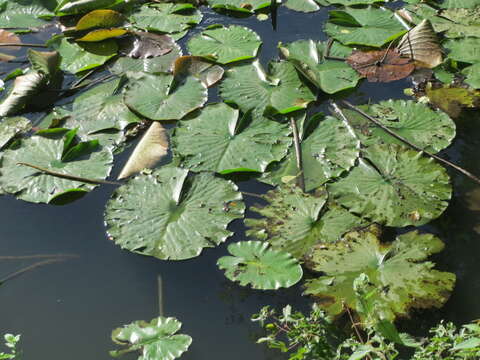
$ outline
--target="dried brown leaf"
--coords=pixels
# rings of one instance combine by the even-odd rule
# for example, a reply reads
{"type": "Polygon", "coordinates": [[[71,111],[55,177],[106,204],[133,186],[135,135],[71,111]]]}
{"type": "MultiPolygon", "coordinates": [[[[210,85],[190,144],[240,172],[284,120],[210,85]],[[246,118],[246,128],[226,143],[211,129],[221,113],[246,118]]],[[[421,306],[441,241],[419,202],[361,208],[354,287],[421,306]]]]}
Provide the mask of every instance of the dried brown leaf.
{"type": "Polygon", "coordinates": [[[210,87],[217,83],[223,77],[224,71],[222,67],[211,62],[202,57],[196,56],[183,56],[176,59],[174,66],[173,72],[174,76],[188,76],[190,75],[198,78],[206,85],[204,86],[210,87]]]}

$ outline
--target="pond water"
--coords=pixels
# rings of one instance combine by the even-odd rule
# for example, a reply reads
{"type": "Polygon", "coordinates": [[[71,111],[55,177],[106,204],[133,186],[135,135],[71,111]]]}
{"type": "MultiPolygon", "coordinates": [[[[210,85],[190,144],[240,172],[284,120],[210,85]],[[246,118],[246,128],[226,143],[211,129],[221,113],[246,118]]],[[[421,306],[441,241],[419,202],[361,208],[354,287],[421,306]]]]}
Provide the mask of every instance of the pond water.
{"type": "MultiPolygon", "coordinates": [[[[6,195],[0,198],[0,255],[71,254],[78,256],[63,262],[38,268],[2,285],[0,289],[0,332],[21,333],[25,359],[109,360],[108,350],[113,348],[110,335],[112,329],[139,319],[149,320],[162,312],[166,316],[174,316],[183,322],[182,332],[192,336],[194,342],[182,359],[277,359],[279,354],[266,351],[264,346],[253,343],[260,328],[249,321],[250,316],[266,304],[283,305],[289,303],[305,308],[307,299],[300,297],[300,286],[281,291],[273,292],[252,291],[228,281],[216,265],[217,259],[226,253],[226,244],[204,251],[202,256],[188,261],[168,262],[123,251],[106,238],[102,211],[115,186],[103,185],[79,201],[63,206],[33,205],[6,195]]],[[[468,210],[469,194],[476,187],[467,179],[450,171],[454,184],[454,197],[446,213],[424,228],[446,241],[445,251],[433,258],[441,270],[453,272],[457,275],[457,283],[451,298],[443,309],[417,312],[412,319],[402,321],[400,325],[420,335],[442,318],[461,324],[480,317],[480,305],[476,295],[480,290],[480,268],[477,261],[480,250],[480,237],[473,229],[480,221],[479,213],[468,210]]],[[[277,30],[273,30],[270,21],[259,21],[254,17],[243,19],[227,17],[206,10],[204,20],[189,36],[214,23],[236,23],[252,28],[260,35],[263,41],[260,57],[263,64],[278,56],[276,43],[305,39],[325,40],[326,36],[321,29],[327,18],[327,8],[312,14],[294,13],[282,7],[279,11],[277,30]]],[[[480,140],[479,114],[472,113],[457,122],[458,134],[452,146],[440,154],[480,175],[478,151],[480,140]]],[[[405,97],[402,90],[411,84],[406,80],[385,84],[365,83],[348,98],[355,103],[405,97]]],[[[0,262],[2,276],[33,262],[16,260],[0,262]]],[[[265,192],[269,187],[253,181],[240,183],[241,190],[257,193],[265,192]]],[[[235,221],[231,226],[237,235],[226,243],[245,239],[244,227],[235,221]]],[[[118,157],[111,179],[118,174],[129,154],[130,149],[118,157]]],[[[247,203],[259,202],[255,198],[247,197],[247,203]]],[[[320,104],[317,109],[327,111],[325,104],[320,104]]]]}

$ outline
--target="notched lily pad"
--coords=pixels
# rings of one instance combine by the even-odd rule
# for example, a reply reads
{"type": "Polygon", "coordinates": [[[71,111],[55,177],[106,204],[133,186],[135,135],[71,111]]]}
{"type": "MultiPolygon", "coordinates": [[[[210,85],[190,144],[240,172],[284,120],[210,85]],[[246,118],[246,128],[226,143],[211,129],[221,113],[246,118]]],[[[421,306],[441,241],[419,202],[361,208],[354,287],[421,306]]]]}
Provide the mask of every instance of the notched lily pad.
{"type": "Polygon", "coordinates": [[[428,256],[440,252],[444,247],[442,241],[430,234],[423,234],[413,231],[399,236],[391,243],[381,244],[379,240],[373,233],[367,231],[347,233],[343,241],[329,244],[323,244],[315,246],[306,264],[310,269],[322,272],[326,274],[307,282],[305,293],[314,296],[330,315],[337,316],[344,312],[346,307],[356,310],[357,300],[353,285],[354,280],[362,274],[368,275],[373,287],[379,290],[369,295],[374,297],[374,302],[381,305],[383,318],[392,321],[398,316],[407,316],[410,308],[426,308],[433,307],[440,308],[447,301],[455,283],[455,274],[435,270],[432,262],[424,261],[428,256]]]}
{"type": "Polygon", "coordinates": [[[299,263],[288,253],[280,250],[270,249],[267,243],[259,241],[245,241],[228,245],[228,250],[232,256],[225,256],[219,259],[217,263],[219,268],[225,270],[225,276],[233,281],[239,281],[240,285],[245,286],[250,284],[254,289],[273,290],[283,287],[290,287],[300,281],[303,275],[302,269],[299,263]]]}
{"type": "Polygon", "coordinates": [[[384,144],[371,146],[364,150],[358,165],[344,178],[328,186],[329,192],[338,203],[357,215],[388,226],[401,227],[411,225],[419,226],[425,224],[441,215],[446,208],[451,197],[452,191],[448,175],[443,167],[418,152],[399,145],[391,145],[384,144]]]}
{"type": "Polygon", "coordinates": [[[221,26],[203,30],[201,33],[191,38],[188,43],[188,49],[191,54],[195,56],[207,56],[213,58],[217,63],[224,64],[250,59],[255,57],[262,42],[259,36],[253,31],[245,27],[236,25],[232,25],[228,27],[221,26]]]}
{"type": "Polygon", "coordinates": [[[110,356],[117,357],[133,351],[140,351],[141,355],[138,360],[172,360],[181,356],[189,347],[192,342],[192,338],[188,335],[180,334],[176,334],[180,329],[182,324],[177,319],[170,317],[166,318],[161,316],[150,321],[151,322],[140,321],[136,321],[121,328],[115,329],[112,333],[112,340],[119,345],[127,347],[123,350],[110,351],[110,356]]]}
{"type": "Polygon", "coordinates": [[[162,167],[149,175],[143,174],[131,179],[124,185],[118,188],[107,203],[105,214],[105,219],[110,237],[123,248],[138,253],[162,259],[181,260],[198,256],[204,247],[214,247],[225,241],[232,233],[226,229],[228,224],[235,219],[243,217],[244,207],[241,195],[233,183],[216,177],[209,173],[203,173],[193,176],[188,176],[188,170],[171,167],[162,167]]]}

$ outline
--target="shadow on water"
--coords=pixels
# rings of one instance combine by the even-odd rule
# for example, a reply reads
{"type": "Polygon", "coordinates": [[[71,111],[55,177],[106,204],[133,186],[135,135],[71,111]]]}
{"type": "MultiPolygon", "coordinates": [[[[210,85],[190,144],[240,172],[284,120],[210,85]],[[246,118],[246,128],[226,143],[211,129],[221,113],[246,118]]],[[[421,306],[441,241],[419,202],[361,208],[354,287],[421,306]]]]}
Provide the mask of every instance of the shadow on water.
{"type": "MultiPolygon", "coordinates": [[[[138,319],[148,320],[159,314],[158,275],[162,280],[164,316],[174,316],[184,323],[182,331],[192,336],[195,341],[183,359],[277,359],[279,354],[266,351],[264,346],[253,343],[259,327],[249,321],[251,315],[267,304],[280,305],[291,303],[305,309],[307,301],[299,296],[300,287],[277,292],[252,291],[229,282],[216,266],[217,259],[226,253],[226,245],[204,251],[200,257],[186,261],[161,261],[123,251],[106,238],[103,220],[103,209],[114,187],[105,184],[79,201],[62,207],[29,204],[6,195],[0,198],[0,218],[4,220],[0,230],[0,255],[23,255],[61,253],[78,255],[75,259],[39,268],[1,286],[0,307],[0,332],[23,333],[22,346],[26,359],[109,360],[108,350],[113,348],[109,332],[114,328],[138,319]]],[[[480,306],[475,295],[480,291],[477,257],[480,252],[480,237],[472,228],[480,222],[479,212],[468,210],[468,193],[475,187],[466,179],[452,173],[455,185],[455,196],[446,214],[425,228],[440,236],[446,243],[446,250],[435,258],[441,269],[455,272],[459,280],[452,298],[442,310],[424,312],[414,327],[407,321],[404,326],[413,327],[421,333],[441,318],[461,323],[480,317],[480,306]]],[[[320,30],[327,17],[327,8],[312,14],[292,13],[283,7],[278,9],[277,30],[273,31],[271,21],[259,21],[255,18],[237,19],[223,16],[207,10],[202,24],[193,30],[193,34],[214,23],[240,24],[254,29],[264,41],[259,58],[263,65],[278,57],[277,44],[302,39],[326,40],[326,35],[320,30]]],[[[480,145],[480,130],[477,119],[464,119],[458,122],[458,138],[443,155],[479,174],[480,166],[476,150],[480,145]]],[[[410,85],[407,80],[388,84],[365,83],[348,98],[355,103],[405,97],[402,90],[410,85]]],[[[265,192],[269,187],[252,181],[240,183],[241,190],[255,193],[265,192]]],[[[228,243],[245,239],[243,225],[237,221],[230,228],[237,233],[228,243]]],[[[29,263],[23,261],[15,264],[0,262],[1,274],[10,272],[29,263]]],[[[114,175],[118,173],[131,150],[118,157],[114,175]]],[[[247,202],[259,202],[256,198],[247,197],[247,202]]],[[[318,109],[326,110],[322,103],[318,109]]]]}

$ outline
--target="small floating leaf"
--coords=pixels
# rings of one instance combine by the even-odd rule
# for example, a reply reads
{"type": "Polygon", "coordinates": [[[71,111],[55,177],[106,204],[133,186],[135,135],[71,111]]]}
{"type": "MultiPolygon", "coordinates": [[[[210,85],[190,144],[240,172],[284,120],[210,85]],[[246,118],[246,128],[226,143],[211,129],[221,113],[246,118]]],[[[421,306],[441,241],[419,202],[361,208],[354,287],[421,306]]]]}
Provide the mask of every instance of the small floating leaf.
{"type": "Polygon", "coordinates": [[[136,112],[152,120],[177,120],[182,118],[187,114],[200,107],[207,101],[207,88],[201,81],[194,77],[190,76],[185,78],[180,82],[176,83],[174,76],[169,74],[160,73],[155,75],[151,74],[141,74],[135,75],[134,81],[128,85],[124,96],[124,100],[127,105],[136,112]]]}
{"type": "Polygon", "coordinates": [[[233,25],[228,27],[222,26],[204,30],[199,34],[191,38],[188,43],[188,48],[191,54],[197,56],[205,56],[212,57],[217,63],[225,64],[248,59],[255,57],[262,42],[260,38],[254,31],[242,26],[233,25]]]}
{"type": "Polygon", "coordinates": [[[271,107],[281,114],[285,114],[306,108],[309,103],[315,100],[315,96],[307,86],[303,84],[293,65],[287,62],[271,62],[267,74],[263,69],[258,61],[255,61],[251,64],[245,64],[233,67],[226,72],[226,77],[222,82],[220,86],[220,94],[225,101],[237,104],[244,113],[254,108],[254,117],[262,116],[267,107],[271,107]]]}
{"type": "Polygon", "coordinates": [[[157,163],[163,159],[167,155],[169,146],[168,135],[164,127],[158,122],[152,122],[149,128],[145,133],[128,160],[118,177],[118,179],[126,178],[141,171],[146,168],[153,169],[157,163]]]}
{"type": "Polygon", "coordinates": [[[235,219],[243,217],[244,207],[241,196],[234,183],[216,177],[209,173],[202,173],[188,177],[188,170],[171,167],[163,167],[148,175],[142,174],[129,180],[126,184],[117,189],[107,204],[105,215],[105,221],[108,227],[108,232],[116,244],[130,251],[162,259],[181,260],[198,256],[204,247],[214,247],[225,241],[232,233],[226,229],[228,224],[235,219]]]}
{"type": "Polygon", "coordinates": [[[161,316],[148,322],[142,321],[136,321],[121,328],[115,329],[112,333],[112,340],[119,345],[127,346],[125,350],[120,350],[110,351],[110,355],[114,357],[118,357],[127,352],[140,351],[141,355],[138,360],[172,360],[181,356],[189,347],[192,342],[192,337],[182,334],[176,334],[180,329],[182,324],[177,319],[170,317],[166,318],[161,316]]]}
{"type": "Polygon", "coordinates": [[[328,189],[334,200],[354,213],[371,220],[389,226],[401,227],[411,225],[419,226],[425,224],[441,215],[448,205],[452,192],[449,177],[443,167],[435,163],[433,159],[424,157],[421,153],[398,145],[384,145],[372,145],[363,151],[363,155],[358,164],[346,177],[330,185],[328,189]]]}
{"type": "Polygon", "coordinates": [[[244,241],[228,245],[228,250],[232,256],[225,256],[219,259],[217,263],[219,268],[225,270],[225,276],[232,281],[239,281],[240,285],[245,286],[250,284],[254,289],[273,290],[283,287],[290,287],[300,281],[303,275],[302,268],[294,258],[288,253],[280,250],[270,249],[268,243],[257,241],[244,241]]]}
{"type": "Polygon", "coordinates": [[[434,264],[428,261],[423,261],[430,255],[440,252],[444,247],[442,241],[430,234],[420,234],[414,231],[398,236],[394,242],[383,245],[372,232],[364,231],[362,232],[352,232],[346,235],[343,241],[329,244],[323,244],[315,246],[306,264],[310,269],[325,273],[325,275],[307,282],[307,288],[305,293],[315,296],[331,316],[338,316],[345,311],[345,306],[355,310],[357,306],[357,299],[353,285],[354,280],[363,273],[368,275],[373,287],[379,290],[370,294],[382,308],[382,316],[392,322],[396,316],[407,316],[410,308],[425,308],[434,307],[439,308],[447,301],[455,283],[455,274],[433,270],[434,264]]]}
{"type": "Polygon", "coordinates": [[[250,122],[245,117],[240,119],[239,112],[223,103],[214,105],[210,105],[204,108],[198,116],[182,123],[175,131],[175,135],[173,139],[175,151],[183,160],[181,165],[194,171],[214,171],[220,173],[251,171],[263,172],[271,161],[278,161],[284,157],[291,142],[289,126],[264,118],[260,118],[250,122]]]}

